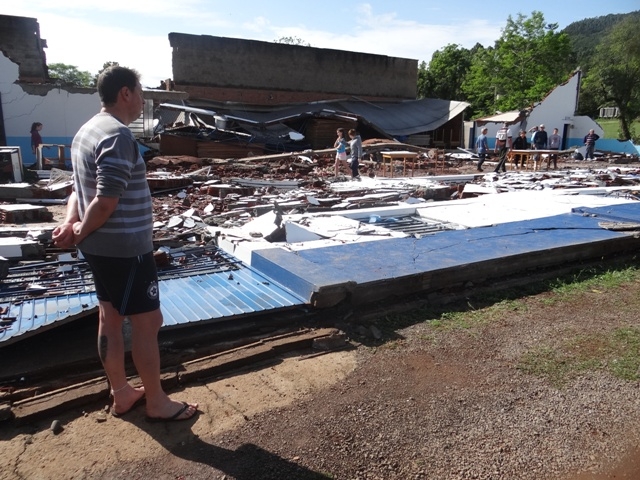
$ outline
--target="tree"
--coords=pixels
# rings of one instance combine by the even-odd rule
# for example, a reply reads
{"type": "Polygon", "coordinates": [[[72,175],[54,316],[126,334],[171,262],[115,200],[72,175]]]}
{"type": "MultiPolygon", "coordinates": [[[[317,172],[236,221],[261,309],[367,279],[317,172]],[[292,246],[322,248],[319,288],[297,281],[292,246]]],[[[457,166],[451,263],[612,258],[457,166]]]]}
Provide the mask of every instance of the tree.
{"type": "Polygon", "coordinates": [[[461,87],[466,96],[466,100],[471,104],[471,118],[476,117],[481,115],[492,114],[499,110],[497,101],[502,93],[498,85],[496,55],[494,47],[484,48],[483,47],[476,50],[471,62],[471,66],[465,78],[461,87]]]}
{"type": "Polygon", "coordinates": [[[48,66],[49,78],[61,84],[80,87],[88,87],[92,86],[92,77],[89,71],[79,71],[76,66],[69,65],[62,63],[54,63],[49,65],[48,66]]]}
{"type": "Polygon", "coordinates": [[[506,109],[519,109],[541,99],[553,88],[566,79],[572,68],[565,63],[572,50],[567,34],[555,33],[558,24],[545,25],[543,13],[534,11],[529,19],[520,14],[515,22],[509,17],[502,38],[498,41],[497,48],[501,66],[501,79],[506,93],[503,104],[506,109]]]}
{"type": "Polygon", "coordinates": [[[417,85],[417,98],[425,98],[429,97],[430,88],[426,62],[422,61],[418,66],[417,85]]]}
{"type": "Polygon", "coordinates": [[[629,17],[616,25],[597,47],[593,65],[585,82],[585,89],[592,91],[603,104],[614,105],[618,107],[620,114],[620,138],[624,140],[633,139],[635,134],[632,128],[633,121],[640,116],[640,31],[637,27],[637,18],[629,17]]]}
{"type": "Polygon", "coordinates": [[[606,37],[614,26],[621,21],[630,16],[635,16],[636,22],[640,22],[640,11],[623,14],[612,14],[581,20],[570,24],[562,31],[570,36],[574,58],[574,64],[587,74],[593,61],[595,52],[602,39],[606,37]]]}
{"type": "Polygon", "coordinates": [[[287,37],[282,37],[276,40],[274,40],[274,43],[288,44],[291,45],[304,46],[311,47],[311,44],[302,39],[298,37],[285,36],[287,37]]]}
{"type": "Polygon", "coordinates": [[[567,62],[571,52],[570,40],[566,34],[556,32],[558,24],[546,24],[542,12],[534,11],[529,18],[519,13],[515,21],[510,15],[500,38],[496,42],[493,48],[477,51],[472,57],[471,68],[461,88],[471,102],[480,101],[474,105],[474,110],[482,114],[492,114],[497,111],[520,110],[540,100],[553,88],[566,79],[572,70],[572,65],[567,62]]]}
{"type": "Polygon", "coordinates": [[[103,64],[103,66],[93,78],[93,86],[97,86],[97,81],[99,76],[103,71],[112,66],[119,66],[119,63],[114,61],[108,61],[103,64]]]}
{"type": "Polygon", "coordinates": [[[421,98],[435,98],[451,100],[464,100],[465,96],[462,90],[462,84],[471,64],[472,55],[471,51],[458,45],[449,44],[444,49],[434,52],[431,60],[427,67],[423,61],[419,67],[418,78],[418,96],[421,98]]]}

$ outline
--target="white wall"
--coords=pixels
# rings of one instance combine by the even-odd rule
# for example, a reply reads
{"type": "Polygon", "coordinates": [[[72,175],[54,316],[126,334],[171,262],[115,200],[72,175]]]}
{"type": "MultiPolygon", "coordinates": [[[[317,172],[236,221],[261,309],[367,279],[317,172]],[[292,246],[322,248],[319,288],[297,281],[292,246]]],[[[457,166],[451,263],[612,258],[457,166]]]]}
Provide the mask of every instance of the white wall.
{"type": "MultiPolygon", "coordinates": [[[[597,134],[602,137],[604,133],[601,127],[589,117],[583,116],[574,116],[577,107],[581,76],[581,72],[576,72],[566,83],[558,86],[553,90],[539,103],[533,106],[527,118],[521,122],[509,126],[512,136],[516,138],[520,129],[528,130],[535,125],[544,124],[547,132],[551,134],[554,128],[558,128],[559,134],[563,136],[564,126],[569,125],[564,145],[568,148],[577,145],[583,145],[582,140],[589,130],[593,128],[597,134]]],[[[489,146],[493,148],[497,131],[502,126],[502,122],[490,122],[485,125],[488,129],[489,146]]],[[[479,135],[480,127],[476,126],[475,136],[479,135]]],[[[531,134],[527,133],[528,138],[531,139],[531,134]]],[[[513,117],[517,117],[516,111],[513,117]]]]}
{"type": "Polygon", "coordinates": [[[0,92],[5,132],[8,146],[20,146],[24,164],[29,165],[35,162],[35,156],[31,153],[30,140],[30,127],[33,122],[40,122],[44,125],[41,134],[44,143],[70,145],[75,134],[83,124],[100,110],[100,101],[97,92],[83,93],[71,93],[61,88],[53,88],[44,95],[35,95],[29,94],[17,83],[18,77],[18,66],[0,52],[0,92]]]}
{"type": "Polygon", "coordinates": [[[553,128],[557,128],[562,135],[564,124],[572,124],[577,107],[578,95],[581,74],[578,72],[571,77],[564,85],[559,85],[552,91],[539,104],[535,105],[528,118],[525,125],[527,130],[533,126],[543,124],[545,125],[547,132],[551,133],[553,128]]]}

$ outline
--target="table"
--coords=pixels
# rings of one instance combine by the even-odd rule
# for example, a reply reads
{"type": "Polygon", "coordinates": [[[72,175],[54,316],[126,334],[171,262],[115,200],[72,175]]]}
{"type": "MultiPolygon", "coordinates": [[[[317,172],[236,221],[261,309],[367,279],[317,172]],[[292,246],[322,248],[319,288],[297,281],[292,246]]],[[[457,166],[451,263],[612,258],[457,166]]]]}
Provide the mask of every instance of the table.
{"type": "MultiPolygon", "coordinates": [[[[535,155],[546,155],[545,159],[551,154],[560,155],[567,152],[567,150],[556,150],[543,149],[539,150],[510,150],[507,155],[508,160],[513,169],[513,163],[515,155],[519,155],[524,157],[525,163],[525,168],[527,168],[530,163],[531,158],[535,155]]],[[[537,163],[534,159],[533,166],[533,170],[536,171],[537,169],[537,163]]],[[[541,161],[545,160],[542,157],[540,160],[541,161]]]]}
{"type": "Polygon", "coordinates": [[[381,170],[382,176],[386,176],[386,172],[387,160],[389,167],[389,177],[394,177],[394,165],[396,160],[401,160],[403,167],[403,176],[406,176],[407,159],[411,161],[411,176],[413,176],[415,164],[418,154],[412,151],[381,151],[382,161],[381,170]]]}
{"type": "MultiPolygon", "coordinates": [[[[45,159],[43,155],[42,149],[52,147],[57,149],[57,164],[53,165],[64,170],[65,166],[65,162],[67,159],[65,156],[65,149],[70,149],[70,145],[52,144],[39,144],[36,154],[36,168],[41,171],[45,166],[45,159]]],[[[51,162],[47,166],[52,167],[51,162]]]]}

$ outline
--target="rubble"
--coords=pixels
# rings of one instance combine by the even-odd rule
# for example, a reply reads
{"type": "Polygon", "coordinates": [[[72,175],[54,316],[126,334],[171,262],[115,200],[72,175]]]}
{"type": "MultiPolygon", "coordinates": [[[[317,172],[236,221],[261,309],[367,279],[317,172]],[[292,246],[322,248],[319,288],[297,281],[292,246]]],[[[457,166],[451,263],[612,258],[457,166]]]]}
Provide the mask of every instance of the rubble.
{"type": "MultiPolygon", "coordinates": [[[[443,174],[435,175],[435,165],[428,160],[435,155],[429,150],[383,139],[372,139],[365,142],[365,153],[370,160],[363,162],[361,181],[352,181],[342,174],[335,178],[333,149],[285,153],[232,159],[199,158],[187,155],[157,156],[148,160],[148,181],[153,194],[155,220],[154,231],[157,245],[175,247],[189,243],[204,244],[217,238],[222,234],[234,236],[242,226],[267,213],[277,211],[280,216],[289,216],[287,223],[290,234],[295,231],[291,225],[306,215],[377,208],[430,201],[447,201],[475,196],[523,190],[568,189],[597,189],[619,187],[607,193],[637,199],[640,180],[640,168],[635,157],[619,155],[600,155],[595,162],[579,162],[566,157],[560,159],[561,169],[549,171],[511,170],[507,174],[476,173],[472,152],[461,150],[445,153],[443,174]],[[413,148],[416,153],[416,170],[413,177],[383,177],[380,171],[379,153],[393,147],[404,150],[413,148]]],[[[0,220],[9,224],[51,222],[51,215],[44,206],[31,203],[61,202],[71,191],[71,172],[53,169],[48,172],[48,178],[32,184],[5,184],[0,187],[0,193],[35,197],[34,202],[0,205],[0,220]]],[[[261,239],[269,237],[269,231],[261,239]]]]}
{"type": "MultiPolygon", "coordinates": [[[[457,198],[522,190],[565,189],[623,187],[609,194],[624,195],[635,198],[640,187],[640,166],[613,166],[597,162],[578,162],[565,159],[563,169],[547,171],[512,170],[505,174],[463,174],[464,171],[475,170],[473,159],[459,159],[453,160],[459,167],[447,166],[449,171],[457,171],[455,175],[426,175],[398,178],[364,177],[358,183],[341,176],[333,177],[333,158],[312,153],[311,169],[309,174],[298,179],[290,179],[288,173],[279,174],[283,160],[292,158],[290,154],[269,156],[270,162],[264,163],[261,177],[238,177],[235,162],[229,161],[207,170],[208,176],[199,170],[199,180],[178,191],[162,195],[156,192],[154,196],[158,238],[173,237],[178,231],[182,237],[197,233],[200,240],[209,237],[213,226],[215,233],[225,229],[227,235],[236,235],[235,229],[277,208],[281,214],[290,216],[369,208],[377,208],[409,202],[444,201],[457,198]],[[185,217],[190,217],[194,221],[184,225],[185,217]]],[[[153,177],[164,173],[155,171],[148,174],[153,177]]],[[[365,168],[375,172],[375,161],[373,165],[365,168]]]]}

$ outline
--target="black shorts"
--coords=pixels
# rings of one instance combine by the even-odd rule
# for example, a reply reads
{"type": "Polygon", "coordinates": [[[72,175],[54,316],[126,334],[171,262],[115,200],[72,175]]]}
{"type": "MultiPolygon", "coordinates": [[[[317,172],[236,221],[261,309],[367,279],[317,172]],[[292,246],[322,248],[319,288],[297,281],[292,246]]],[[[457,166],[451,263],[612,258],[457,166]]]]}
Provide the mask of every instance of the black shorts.
{"type": "Polygon", "coordinates": [[[158,309],[160,306],[157,269],[154,257],[152,252],[141,256],[125,258],[106,257],[88,254],[82,252],[93,273],[97,296],[99,300],[111,303],[116,310],[123,316],[145,313],[158,309]]]}

